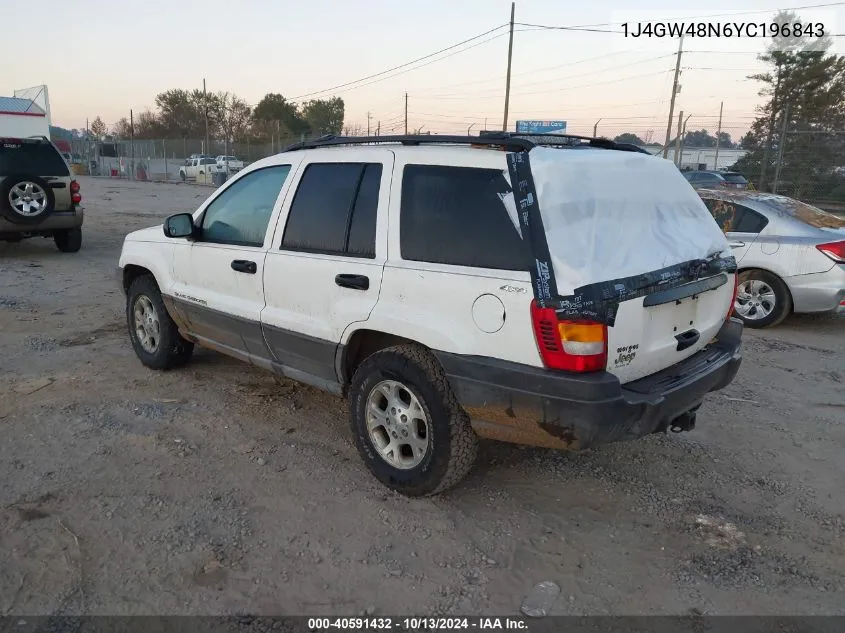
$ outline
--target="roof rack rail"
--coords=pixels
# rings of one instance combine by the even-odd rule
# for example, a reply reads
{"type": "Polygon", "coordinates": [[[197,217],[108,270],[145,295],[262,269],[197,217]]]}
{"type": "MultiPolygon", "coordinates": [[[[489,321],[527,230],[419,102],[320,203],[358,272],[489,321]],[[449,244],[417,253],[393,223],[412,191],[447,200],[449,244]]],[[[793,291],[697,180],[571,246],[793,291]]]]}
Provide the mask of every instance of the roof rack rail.
{"type": "Polygon", "coordinates": [[[315,139],[295,143],[283,149],[282,152],[337,146],[399,143],[405,146],[415,146],[433,144],[467,145],[501,147],[509,151],[527,151],[537,146],[588,147],[649,153],[638,146],[617,143],[609,139],[571,135],[549,134],[530,134],[503,132],[488,132],[478,136],[448,135],[430,135],[354,136],[326,135],[315,139]]]}

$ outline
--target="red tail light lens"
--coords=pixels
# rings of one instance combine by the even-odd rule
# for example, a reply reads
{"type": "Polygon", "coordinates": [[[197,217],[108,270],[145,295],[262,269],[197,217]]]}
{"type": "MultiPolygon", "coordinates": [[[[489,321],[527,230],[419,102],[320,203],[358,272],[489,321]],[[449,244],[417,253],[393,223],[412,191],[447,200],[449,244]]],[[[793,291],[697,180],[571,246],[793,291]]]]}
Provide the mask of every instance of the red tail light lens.
{"type": "Polygon", "coordinates": [[[839,242],[834,242],[816,245],[816,248],[828,257],[838,263],[845,263],[845,241],[837,241],[839,242]]]}
{"type": "Polygon", "coordinates": [[[546,368],[584,373],[605,370],[607,361],[607,329],[605,325],[587,321],[562,321],[558,319],[555,310],[551,308],[540,308],[535,301],[531,302],[531,317],[539,352],[546,368]]]}
{"type": "Polygon", "coordinates": [[[739,275],[737,271],[734,275],[734,287],[732,296],[728,312],[726,317],[726,321],[730,320],[734,313],[735,309],[735,305],[738,293],[739,275]]]}
{"type": "Polygon", "coordinates": [[[82,198],[81,194],[79,193],[81,188],[79,183],[75,180],[70,183],[71,199],[73,204],[78,204],[81,202],[82,198]]]}

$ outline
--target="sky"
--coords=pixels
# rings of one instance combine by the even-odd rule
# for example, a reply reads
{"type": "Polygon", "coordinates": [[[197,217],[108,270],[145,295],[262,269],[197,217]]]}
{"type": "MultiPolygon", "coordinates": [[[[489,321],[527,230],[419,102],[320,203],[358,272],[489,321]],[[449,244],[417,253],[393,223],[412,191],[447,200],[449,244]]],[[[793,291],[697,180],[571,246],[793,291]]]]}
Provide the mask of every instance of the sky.
{"type": "MultiPolygon", "coordinates": [[[[3,0],[3,22],[15,24],[38,22],[39,45],[22,48],[20,38],[0,38],[0,95],[11,96],[14,90],[40,84],[48,85],[53,124],[76,129],[99,115],[107,124],[154,107],[156,94],[172,88],[201,88],[204,78],[210,91],[231,91],[253,105],[270,91],[294,100],[339,96],[346,102],[346,122],[383,133],[404,131],[405,93],[408,97],[409,128],[436,133],[462,133],[502,127],[511,2],[507,0],[299,0],[146,0],[136,3],[94,0],[32,0],[28,3],[3,0]],[[472,38],[470,42],[390,73],[377,74],[472,38]],[[340,88],[332,88],[373,75],[377,77],[340,88]]],[[[778,9],[797,7],[803,21],[823,21],[827,32],[845,32],[845,2],[825,3],[821,0],[739,0],[707,2],[635,3],[622,0],[517,0],[515,10],[509,127],[518,119],[566,119],[569,133],[592,134],[611,136],[628,131],[661,142],[665,137],[678,40],[670,37],[634,38],[635,24],[676,19],[709,23],[770,21],[778,9]],[[586,26],[589,30],[563,30],[547,26],[586,26]]],[[[680,86],[675,112],[684,111],[688,130],[706,129],[714,133],[723,101],[723,128],[737,140],[754,120],[760,84],[746,77],[765,68],[756,58],[766,45],[764,38],[686,38],[682,48],[680,86]]]]}

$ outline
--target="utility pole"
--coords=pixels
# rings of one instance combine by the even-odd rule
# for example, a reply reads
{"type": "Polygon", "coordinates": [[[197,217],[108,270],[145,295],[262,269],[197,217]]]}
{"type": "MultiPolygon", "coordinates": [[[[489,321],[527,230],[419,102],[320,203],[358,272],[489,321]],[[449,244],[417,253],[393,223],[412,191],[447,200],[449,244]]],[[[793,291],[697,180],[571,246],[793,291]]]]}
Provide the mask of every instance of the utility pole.
{"type": "Polygon", "coordinates": [[[369,137],[371,133],[370,128],[371,113],[368,110],[367,115],[367,136],[369,137]]]}
{"type": "Polygon", "coordinates": [[[777,162],[776,163],[774,178],[772,186],[772,193],[776,194],[780,176],[786,136],[788,124],[789,104],[786,104],[784,111],[784,119],[779,142],[777,162]]]}
{"type": "Polygon", "coordinates": [[[405,135],[408,135],[408,94],[406,91],[405,96],[404,122],[405,135]]]}
{"type": "Polygon", "coordinates": [[[380,136],[380,119],[377,123],[377,127],[376,134],[377,137],[380,136]]]}
{"type": "Polygon", "coordinates": [[[515,2],[512,2],[510,20],[510,28],[508,54],[506,81],[506,87],[504,107],[504,111],[502,131],[507,131],[508,127],[508,116],[510,89],[513,42],[515,11],[515,2]]]}
{"type": "Polygon", "coordinates": [[[682,126],[683,111],[680,111],[678,116],[677,131],[675,145],[674,162],[677,166],[679,163],[680,144],[681,140],[682,126]]]}
{"type": "Polygon", "coordinates": [[[130,109],[130,151],[131,155],[130,164],[130,172],[129,179],[134,181],[135,169],[135,165],[134,160],[135,156],[134,139],[134,116],[133,111],[134,110],[130,109]]]}
{"type": "Polygon", "coordinates": [[[471,130],[471,129],[477,124],[473,123],[468,127],[467,132],[467,136],[470,136],[471,130]]]}
{"type": "Polygon", "coordinates": [[[673,120],[676,95],[678,91],[678,83],[680,71],[680,66],[682,51],[683,36],[680,36],[679,45],[676,62],[672,92],[670,102],[670,107],[668,119],[666,135],[663,152],[663,157],[664,159],[668,157],[668,148],[670,140],[673,120]]]}
{"type": "Polygon", "coordinates": [[[679,168],[683,160],[683,154],[685,147],[685,142],[687,123],[692,114],[689,114],[684,120],[681,135],[681,141],[680,158],[678,164],[679,168]]]}
{"type": "Polygon", "coordinates": [[[600,118],[594,125],[593,133],[593,137],[596,137],[597,135],[597,128],[602,119],[600,118]]]}
{"type": "Polygon", "coordinates": [[[723,102],[720,102],[720,112],[717,132],[716,139],[716,146],[714,162],[714,169],[718,170],[718,163],[720,144],[721,127],[722,123],[723,106],[723,102]]]}
{"type": "Polygon", "coordinates": [[[206,81],[203,77],[203,97],[204,105],[205,127],[205,149],[203,153],[210,154],[209,141],[209,131],[208,108],[208,102],[206,88],[206,81]]]}

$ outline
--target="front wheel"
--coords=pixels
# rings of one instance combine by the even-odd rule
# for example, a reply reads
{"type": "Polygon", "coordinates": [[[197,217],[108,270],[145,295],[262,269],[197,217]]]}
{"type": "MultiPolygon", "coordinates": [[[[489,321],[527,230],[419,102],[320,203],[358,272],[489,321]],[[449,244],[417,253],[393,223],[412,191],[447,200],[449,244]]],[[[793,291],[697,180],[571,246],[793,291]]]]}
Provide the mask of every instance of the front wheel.
{"type": "Polygon", "coordinates": [[[134,351],[143,364],[151,369],[166,370],[184,365],[188,362],[193,352],[194,344],[181,336],[176,325],[167,312],[157,285],[151,276],[145,275],[133,280],[127,293],[126,314],[130,337],[134,351]]]}
{"type": "Polygon", "coordinates": [[[792,299],[789,290],[784,282],[777,276],[767,271],[754,269],[745,271],[739,274],[737,297],[735,303],[735,312],[747,328],[762,328],[771,327],[779,324],[792,312],[792,299]]]}
{"type": "Polygon", "coordinates": [[[459,405],[441,367],[427,350],[414,346],[399,346],[378,351],[363,361],[352,378],[349,395],[351,421],[354,439],[360,454],[371,473],[385,485],[407,496],[424,496],[440,493],[452,487],[464,478],[473,465],[477,450],[477,439],[471,427],[469,418],[459,405]]]}

